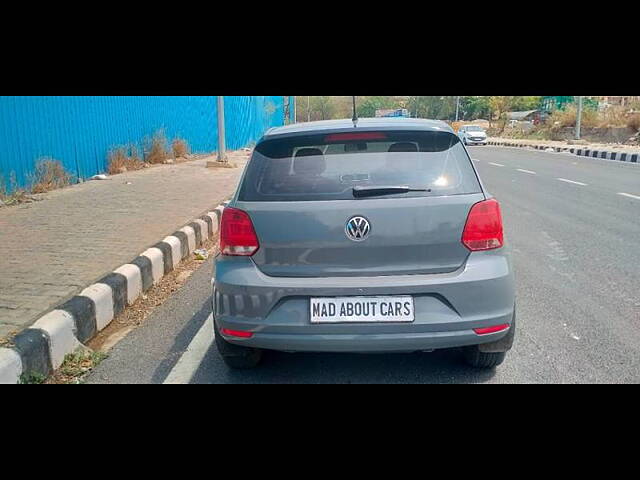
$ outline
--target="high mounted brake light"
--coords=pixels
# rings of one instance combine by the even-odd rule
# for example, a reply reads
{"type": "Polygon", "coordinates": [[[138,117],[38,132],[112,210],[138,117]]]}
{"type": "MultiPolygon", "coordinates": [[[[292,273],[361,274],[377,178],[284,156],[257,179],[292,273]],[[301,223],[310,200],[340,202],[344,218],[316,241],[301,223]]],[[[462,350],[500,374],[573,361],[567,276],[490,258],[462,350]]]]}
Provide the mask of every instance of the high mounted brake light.
{"type": "Polygon", "coordinates": [[[250,217],[245,211],[229,207],[223,210],[220,229],[220,250],[223,255],[238,256],[252,256],[259,250],[259,241],[250,217]]]}
{"type": "Polygon", "coordinates": [[[325,143],[335,143],[348,141],[371,140],[383,140],[387,138],[386,134],[379,132],[361,132],[357,133],[346,133],[332,134],[325,137],[325,143]]]}
{"type": "Polygon", "coordinates": [[[462,242],[469,250],[474,251],[490,250],[500,248],[504,245],[503,226],[500,206],[497,200],[491,199],[475,204],[471,209],[464,230],[462,238],[462,242]]]}

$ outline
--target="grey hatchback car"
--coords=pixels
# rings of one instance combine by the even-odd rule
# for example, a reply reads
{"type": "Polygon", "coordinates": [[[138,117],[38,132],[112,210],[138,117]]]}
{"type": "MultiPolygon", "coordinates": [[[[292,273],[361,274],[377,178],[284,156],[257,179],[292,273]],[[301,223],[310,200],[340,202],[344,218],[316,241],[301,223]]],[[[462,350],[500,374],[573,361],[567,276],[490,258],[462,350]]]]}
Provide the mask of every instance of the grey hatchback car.
{"type": "Polygon", "coordinates": [[[500,204],[486,191],[464,146],[448,125],[438,121],[394,118],[313,122],[270,129],[257,144],[236,193],[222,213],[220,229],[220,253],[216,259],[213,287],[213,310],[217,349],[231,368],[257,367],[265,349],[292,352],[417,352],[459,347],[472,367],[491,368],[502,363],[513,342],[515,327],[515,291],[511,261],[505,245],[500,204]]]}

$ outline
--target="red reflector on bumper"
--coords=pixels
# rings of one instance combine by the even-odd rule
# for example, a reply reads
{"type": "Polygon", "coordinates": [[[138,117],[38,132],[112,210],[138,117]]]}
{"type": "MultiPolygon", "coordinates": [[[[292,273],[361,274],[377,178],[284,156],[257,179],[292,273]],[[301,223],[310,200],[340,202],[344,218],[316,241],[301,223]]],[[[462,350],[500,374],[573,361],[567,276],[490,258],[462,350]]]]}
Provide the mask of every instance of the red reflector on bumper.
{"type": "Polygon", "coordinates": [[[511,326],[508,324],[504,324],[502,325],[493,326],[489,327],[481,328],[474,329],[474,332],[479,335],[484,335],[498,332],[503,331],[509,328],[511,326]]]}
{"type": "Polygon", "coordinates": [[[241,331],[237,331],[223,328],[221,331],[223,335],[236,337],[241,338],[250,338],[254,335],[253,334],[252,332],[241,331]]]}

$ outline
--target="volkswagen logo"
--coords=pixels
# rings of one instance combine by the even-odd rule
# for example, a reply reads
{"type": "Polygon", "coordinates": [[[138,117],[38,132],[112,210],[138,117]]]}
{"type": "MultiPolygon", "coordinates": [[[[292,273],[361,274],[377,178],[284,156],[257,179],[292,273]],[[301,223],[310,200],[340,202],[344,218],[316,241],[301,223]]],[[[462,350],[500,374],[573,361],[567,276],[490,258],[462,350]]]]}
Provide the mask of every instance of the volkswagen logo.
{"type": "Polygon", "coordinates": [[[349,239],[357,242],[364,241],[368,236],[370,232],[371,228],[369,221],[365,218],[361,216],[355,216],[348,221],[346,225],[346,234],[349,239]]]}

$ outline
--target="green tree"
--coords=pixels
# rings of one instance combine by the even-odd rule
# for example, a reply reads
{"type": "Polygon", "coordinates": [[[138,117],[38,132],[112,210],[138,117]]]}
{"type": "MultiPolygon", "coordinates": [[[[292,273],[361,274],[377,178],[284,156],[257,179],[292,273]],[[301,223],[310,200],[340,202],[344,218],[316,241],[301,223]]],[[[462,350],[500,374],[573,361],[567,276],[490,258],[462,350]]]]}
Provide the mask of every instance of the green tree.
{"type": "Polygon", "coordinates": [[[486,119],[490,117],[491,113],[491,109],[489,97],[485,96],[465,96],[461,98],[461,119],[469,121],[479,119],[486,119]]]}
{"type": "Polygon", "coordinates": [[[352,118],[353,114],[353,105],[351,96],[338,96],[334,98],[335,107],[334,118],[337,119],[348,119],[352,118]]]}
{"type": "Polygon", "coordinates": [[[456,102],[457,97],[453,96],[414,96],[407,99],[406,103],[407,107],[410,111],[412,117],[445,120],[455,120],[456,102]]]}
{"type": "Polygon", "coordinates": [[[542,97],[540,96],[515,96],[513,98],[512,107],[513,111],[521,111],[536,110],[541,107],[542,97]]]}
{"type": "MultiPolygon", "coordinates": [[[[514,97],[510,96],[489,96],[489,102],[491,113],[489,120],[490,122],[495,119],[499,120],[504,120],[506,117],[506,112],[511,111],[514,97]]],[[[503,131],[507,122],[502,122],[502,129],[503,131]]]]}
{"type": "Polygon", "coordinates": [[[311,121],[348,118],[352,118],[352,97],[342,96],[296,96],[296,113],[298,122],[305,122],[310,118],[311,121]]]}
{"type": "Polygon", "coordinates": [[[375,117],[376,110],[385,109],[402,108],[395,97],[387,96],[369,96],[365,97],[360,97],[357,101],[358,116],[362,118],[370,118],[375,117]]]}
{"type": "Polygon", "coordinates": [[[317,96],[312,98],[312,115],[315,114],[315,118],[312,117],[312,120],[327,120],[332,118],[335,111],[335,107],[334,102],[332,97],[328,96],[317,96]]]}

